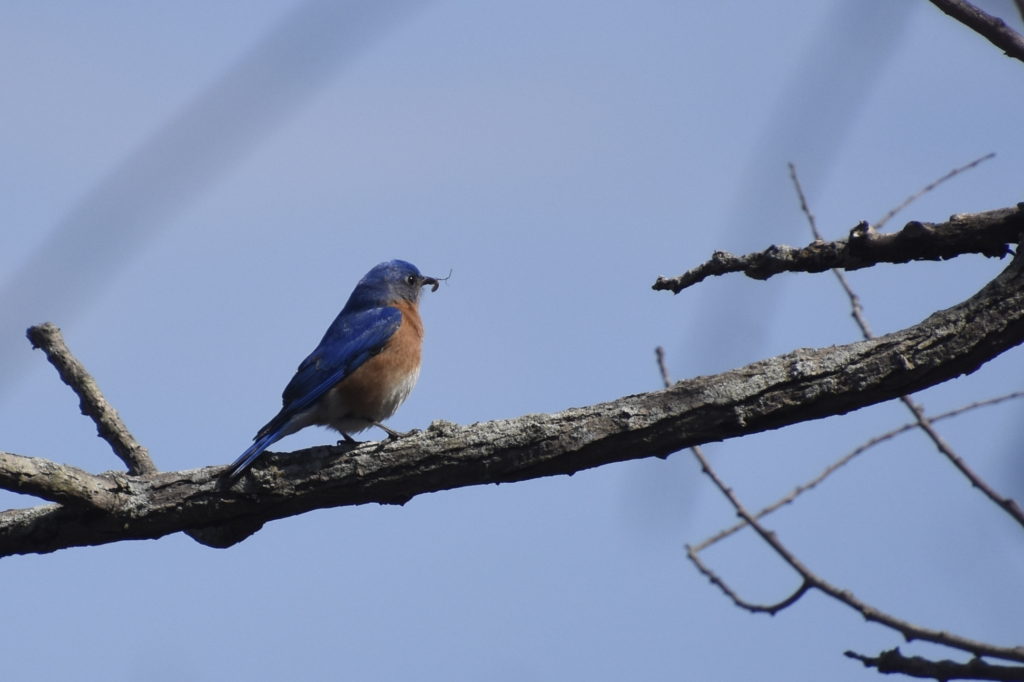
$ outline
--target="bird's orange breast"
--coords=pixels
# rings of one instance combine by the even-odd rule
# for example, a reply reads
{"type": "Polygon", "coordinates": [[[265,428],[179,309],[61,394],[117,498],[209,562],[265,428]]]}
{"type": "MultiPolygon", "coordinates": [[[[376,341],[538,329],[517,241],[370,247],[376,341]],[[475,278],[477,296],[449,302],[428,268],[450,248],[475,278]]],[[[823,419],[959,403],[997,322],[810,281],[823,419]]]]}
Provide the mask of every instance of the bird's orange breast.
{"type": "Polygon", "coordinates": [[[331,415],[331,425],[345,431],[353,430],[348,422],[353,419],[380,422],[392,416],[411,391],[418,378],[421,360],[421,349],[424,330],[416,305],[403,301],[394,305],[402,314],[402,323],[379,353],[369,359],[330,391],[327,397],[329,405],[327,412],[331,415]],[[339,422],[347,422],[347,428],[341,429],[339,422]]]}

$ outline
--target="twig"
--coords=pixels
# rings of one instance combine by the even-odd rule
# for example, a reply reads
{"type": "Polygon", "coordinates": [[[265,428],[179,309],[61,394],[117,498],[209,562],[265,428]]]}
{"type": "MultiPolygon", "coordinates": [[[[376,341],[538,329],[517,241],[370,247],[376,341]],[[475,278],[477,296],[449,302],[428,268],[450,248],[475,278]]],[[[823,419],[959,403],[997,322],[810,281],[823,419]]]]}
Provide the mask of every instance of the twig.
{"type": "Polygon", "coordinates": [[[658,345],[655,350],[656,359],[662,381],[665,388],[669,388],[671,384],[670,376],[666,364],[664,347],[658,345]]]}
{"type": "MultiPolygon", "coordinates": [[[[951,446],[935,429],[921,406],[908,395],[904,394],[899,399],[910,411],[916,420],[918,425],[932,441],[935,446],[971,483],[976,488],[1024,527],[1024,511],[1013,499],[1000,495],[966,464],[965,460],[956,453],[951,446]]],[[[875,338],[873,333],[864,315],[860,299],[849,284],[843,272],[833,267],[832,271],[850,301],[853,316],[866,340],[875,338]]],[[[813,234],[820,239],[813,216],[810,212],[793,164],[790,164],[790,172],[803,210],[808,219],[813,234]]],[[[962,169],[955,169],[930,185],[934,186],[958,173],[962,169]]],[[[964,170],[980,163],[983,158],[964,167],[964,170]]],[[[904,203],[908,203],[925,192],[921,191],[904,203]]]]}
{"type": "Polygon", "coordinates": [[[874,225],[875,229],[880,229],[892,218],[922,196],[932,191],[945,182],[955,177],[960,174],[972,169],[982,163],[995,157],[995,153],[989,153],[960,167],[956,168],[934,181],[925,186],[921,189],[908,197],[898,205],[890,210],[878,221],[874,225]]]}
{"type": "MultiPolygon", "coordinates": [[[[851,303],[851,314],[860,328],[867,334],[866,338],[873,338],[872,334],[866,319],[863,314],[863,309],[859,297],[854,291],[841,271],[833,266],[832,271],[851,303]]],[[[823,238],[817,227],[816,221],[810,209],[797,174],[796,168],[793,163],[788,163],[790,176],[796,190],[802,211],[807,219],[813,236],[818,241],[822,242],[823,238]]]]}
{"type": "Polygon", "coordinates": [[[944,681],[957,679],[990,680],[1001,682],[1019,682],[1024,680],[1024,667],[992,665],[979,658],[963,663],[950,660],[935,661],[919,657],[904,657],[897,647],[883,652],[875,658],[846,650],[845,656],[860,661],[867,667],[872,667],[882,674],[896,673],[921,678],[927,678],[944,681]]]}
{"type": "Polygon", "coordinates": [[[79,396],[81,413],[92,419],[96,425],[99,436],[108,442],[115,453],[126,465],[131,475],[143,475],[158,471],[145,449],[136,441],[121,420],[116,410],[106,401],[94,380],[66,346],[59,328],[49,322],[27,329],[27,336],[34,348],[41,348],[57,370],[61,378],[79,396]]]}
{"type": "MultiPolygon", "coordinates": [[[[787,495],[766,506],[756,513],[756,518],[761,519],[782,507],[793,502],[802,494],[816,487],[826,479],[857,456],[879,444],[914,429],[920,425],[916,422],[908,423],[872,438],[830,464],[815,477],[796,487],[787,495]]],[[[1024,392],[1014,392],[993,398],[971,403],[932,417],[931,421],[936,422],[956,416],[972,410],[1000,403],[1009,400],[1024,397],[1024,392]]],[[[718,532],[693,546],[693,552],[698,553],[734,534],[747,526],[746,521],[740,521],[735,524],[718,532]]]]}
{"type": "Polygon", "coordinates": [[[721,590],[736,606],[753,613],[766,613],[773,615],[798,601],[812,586],[805,581],[790,595],[781,601],[774,604],[766,605],[753,603],[743,599],[719,576],[702,561],[699,556],[699,549],[686,545],[685,549],[689,560],[695,565],[699,572],[707,578],[710,582],[721,590]]]}
{"type": "Polygon", "coordinates": [[[805,583],[857,611],[868,621],[876,622],[899,632],[908,640],[923,640],[962,650],[977,656],[987,656],[1009,660],[1024,662],[1024,646],[1003,647],[963,637],[947,632],[925,628],[897,618],[862,601],[847,590],[834,586],[809,569],[780,541],[775,533],[766,529],[742,504],[730,488],[722,481],[705,457],[698,453],[694,453],[703,471],[726,498],[740,517],[746,521],[783,561],[799,574],[805,583]]]}
{"type": "Polygon", "coordinates": [[[919,426],[933,442],[936,447],[971,483],[976,488],[1007,513],[1022,526],[1024,526],[1024,511],[1013,499],[999,494],[980,476],[969,467],[966,463],[934,428],[924,412],[923,408],[908,396],[902,396],[901,400],[915,416],[919,426]]]}
{"type": "Polygon", "coordinates": [[[107,512],[114,510],[117,506],[116,484],[109,479],[99,477],[78,468],[60,464],[44,459],[17,455],[0,451],[0,487],[15,492],[31,494],[46,500],[68,505],[95,509],[107,512]]]}
{"type": "Polygon", "coordinates": [[[830,242],[818,240],[804,247],[772,246],[761,252],[738,256],[723,251],[715,252],[710,260],[676,277],[658,277],[652,288],[677,293],[712,276],[741,272],[754,279],[764,280],[782,272],[822,272],[835,268],[854,270],[885,263],[902,263],[919,260],[943,260],[969,253],[976,253],[991,257],[1002,257],[1011,253],[1008,244],[1017,244],[1024,229],[1024,210],[1023,205],[981,213],[953,215],[947,222],[935,224],[912,221],[896,233],[878,233],[865,221],[851,229],[847,238],[830,242]]]}
{"type": "Polygon", "coordinates": [[[996,46],[1003,50],[1006,55],[1024,62],[1024,37],[1009,27],[1002,19],[993,16],[964,0],[929,0],[943,12],[967,26],[996,46]]]}

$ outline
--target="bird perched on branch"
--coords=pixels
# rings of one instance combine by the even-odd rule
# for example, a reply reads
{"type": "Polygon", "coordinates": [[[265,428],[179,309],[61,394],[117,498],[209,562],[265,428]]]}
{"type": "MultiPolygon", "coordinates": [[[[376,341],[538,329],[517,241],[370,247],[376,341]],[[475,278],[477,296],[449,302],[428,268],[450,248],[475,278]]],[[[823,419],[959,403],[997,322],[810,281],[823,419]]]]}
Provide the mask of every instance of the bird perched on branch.
{"type": "Polygon", "coordinates": [[[422,275],[413,264],[400,260],[393,260],[376,265],[359,281],[344,307],[328,329],[316,349],[300,364],[296,373],[283,392],[283,408],[254,436],[254,442],[227,470],[228,479],[236,479],[274,442],[309,425],[324,425],[339,431],[347,442],[355,442],[350,435],[376,425],[394,438],[402,435],[380,423],[393,415],[415,385],[420,369],[423,326],[417,307],[422,287],[429,285],[436,292],[439,279],[422,275]]]}

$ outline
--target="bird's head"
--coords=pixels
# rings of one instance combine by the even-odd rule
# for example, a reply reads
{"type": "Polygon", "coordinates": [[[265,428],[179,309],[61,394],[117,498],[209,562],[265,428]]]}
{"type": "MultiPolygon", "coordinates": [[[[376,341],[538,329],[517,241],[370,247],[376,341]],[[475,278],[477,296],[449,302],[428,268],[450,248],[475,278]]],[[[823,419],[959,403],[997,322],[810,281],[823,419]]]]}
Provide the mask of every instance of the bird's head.
{"type": "Polygon", "coordinates": [[[430,285],[435,292],[440,283],[436,278],[422,275],[412,263],[397,259],[378,264],[367,273],[358,283],[345,307],[347,309],[361,309],[389,305],[402,300],[414,303],[418,302],[423,286],[430,285]]]}

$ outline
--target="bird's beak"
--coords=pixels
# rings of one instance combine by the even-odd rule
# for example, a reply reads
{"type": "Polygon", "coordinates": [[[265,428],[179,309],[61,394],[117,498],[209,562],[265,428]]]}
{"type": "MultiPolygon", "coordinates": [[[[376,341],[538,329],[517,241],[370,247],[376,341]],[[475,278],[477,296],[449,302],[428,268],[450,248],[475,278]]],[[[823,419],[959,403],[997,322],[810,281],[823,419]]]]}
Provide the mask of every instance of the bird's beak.
{"type": "Polygon", "coordinates": [[[439,280],[436,278],[424,276],[421,281],[421,286],[431,285],[431,291],[433,292],[437,290],[439,286],[439,280]]]}

